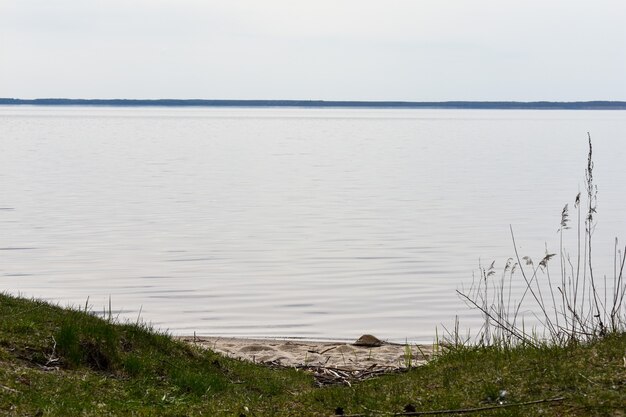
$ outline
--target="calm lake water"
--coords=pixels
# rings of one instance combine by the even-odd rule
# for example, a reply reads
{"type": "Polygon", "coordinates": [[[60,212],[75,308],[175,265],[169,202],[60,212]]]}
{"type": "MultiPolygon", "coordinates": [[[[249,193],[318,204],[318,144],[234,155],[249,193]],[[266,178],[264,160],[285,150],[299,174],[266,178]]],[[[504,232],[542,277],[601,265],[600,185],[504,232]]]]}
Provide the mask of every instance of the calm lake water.
{"type": "MultiPolygon", "coordinates": [[[[514,228],[521,254],[541,260],[547,248],[557,252],[561,208],[584,189],[588,131],[592,134],[598,189],[598,224],[595,236],[596,273],[613,274],[614,237],[626,237],[626,111],[548,111],[329,109],[120,108],[0,107],[0,290],[79,306],[88,302],[96,312],[108,307],[110,296],[114,315],[135,321],[138,317],[177,334],[353,339],[366,332],[391,340],[433,341],[436,326],[450,325],[459,314],[462,328],[478,324],[454,291],[470,284],[480,261],[500,269],[513,254],[509,225],[514,228]]],[[[571,229],[565,241],[576,238],[571,229]]]]}

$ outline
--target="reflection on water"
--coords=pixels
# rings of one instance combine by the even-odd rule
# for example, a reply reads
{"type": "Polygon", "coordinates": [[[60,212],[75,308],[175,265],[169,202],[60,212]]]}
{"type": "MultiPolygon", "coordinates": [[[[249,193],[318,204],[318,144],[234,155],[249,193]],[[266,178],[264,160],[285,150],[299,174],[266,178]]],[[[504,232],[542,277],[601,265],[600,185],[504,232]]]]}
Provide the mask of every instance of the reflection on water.
{"type": "Polygon", "coordinates": [[[135,321],[140,311],[143,319],[175,333],[351,339],[367,332],[387,339],[432,341],[435,326],[451,323],[457,313],[469,327],[478,323],[455,294],[455,289],[469,285],[480,258],[501,268],[512,253],[508,224],[513,225],[522,254],[542,259],[546,245],[555,249],[561,208],[583,189],[587,130],[593,134],[599,201],[595,254],[599,265],[612,272],[613,236],[626,236],[626,221],[620,210],[624,205],[626,113],[603,111],[486,111],[439,110],[84,108],[1,107],[0,118],[0,289],[83,306],[88,296],[94,310],[101,310],[110,297],[117,315],[135,321]]]}

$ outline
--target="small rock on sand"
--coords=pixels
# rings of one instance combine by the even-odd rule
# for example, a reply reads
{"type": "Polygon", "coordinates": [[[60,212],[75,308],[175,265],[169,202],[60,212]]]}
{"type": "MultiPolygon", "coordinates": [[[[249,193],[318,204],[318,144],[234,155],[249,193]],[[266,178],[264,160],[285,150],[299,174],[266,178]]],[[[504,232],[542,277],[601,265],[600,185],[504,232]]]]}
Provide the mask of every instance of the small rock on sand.
{"type": "Polygon", "coordinates": [[[381,346],[385,343],[374,336],[369,334],[365,334],[358,338],[354,343],[355,346],[374,347],[379,347],[381,346]]]}

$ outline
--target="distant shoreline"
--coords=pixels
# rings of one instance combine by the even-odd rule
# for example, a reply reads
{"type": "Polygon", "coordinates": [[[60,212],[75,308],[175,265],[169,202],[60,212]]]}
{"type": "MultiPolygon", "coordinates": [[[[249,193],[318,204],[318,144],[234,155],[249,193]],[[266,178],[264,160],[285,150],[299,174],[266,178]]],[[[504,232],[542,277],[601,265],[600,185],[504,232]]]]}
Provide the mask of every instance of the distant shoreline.
{"type": "Polygon", "coordinates": [[[195,99],[156,99],[152,100],[134,99],[77,99],[55,98],[27,99],[0,98],[0,105],[70,106],[103,106],[126,107],[273,107],[296,108],[366,108],[389,109],[459,109],[546,110],[626,110],[626,101],[587,101],[565,102],[541,101],[528,102],[508,101],[452,101],[430,102],[390,101],[335,101],[313,100],[217,100],[195,99]]]}

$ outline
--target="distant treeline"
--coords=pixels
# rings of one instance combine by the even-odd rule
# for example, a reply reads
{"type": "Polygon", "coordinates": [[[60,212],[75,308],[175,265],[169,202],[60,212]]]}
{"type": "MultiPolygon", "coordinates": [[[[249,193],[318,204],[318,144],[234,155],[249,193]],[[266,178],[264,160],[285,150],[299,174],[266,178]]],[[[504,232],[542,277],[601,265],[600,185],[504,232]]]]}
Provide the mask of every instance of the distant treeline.
{"type": "Polygon", "coordinates": [[[334,101],[312,100],[216,100],[194,99],[157,99],[153,100],[133,99],[75,99],[53,98],[30,99],[0,98],[0,105],[29,105],[52,106],[124,106],[128,107],[141,106],[190,107],[295,107],[318,108],[401,108],[410,109],[421,108],[444,109],[545,109],[588,110],[626,110],[626,101],[597,101],[563,102],[540,101],[532,102],[502,101],[454,101],[432,102],[384,101],[334,101]]]}

